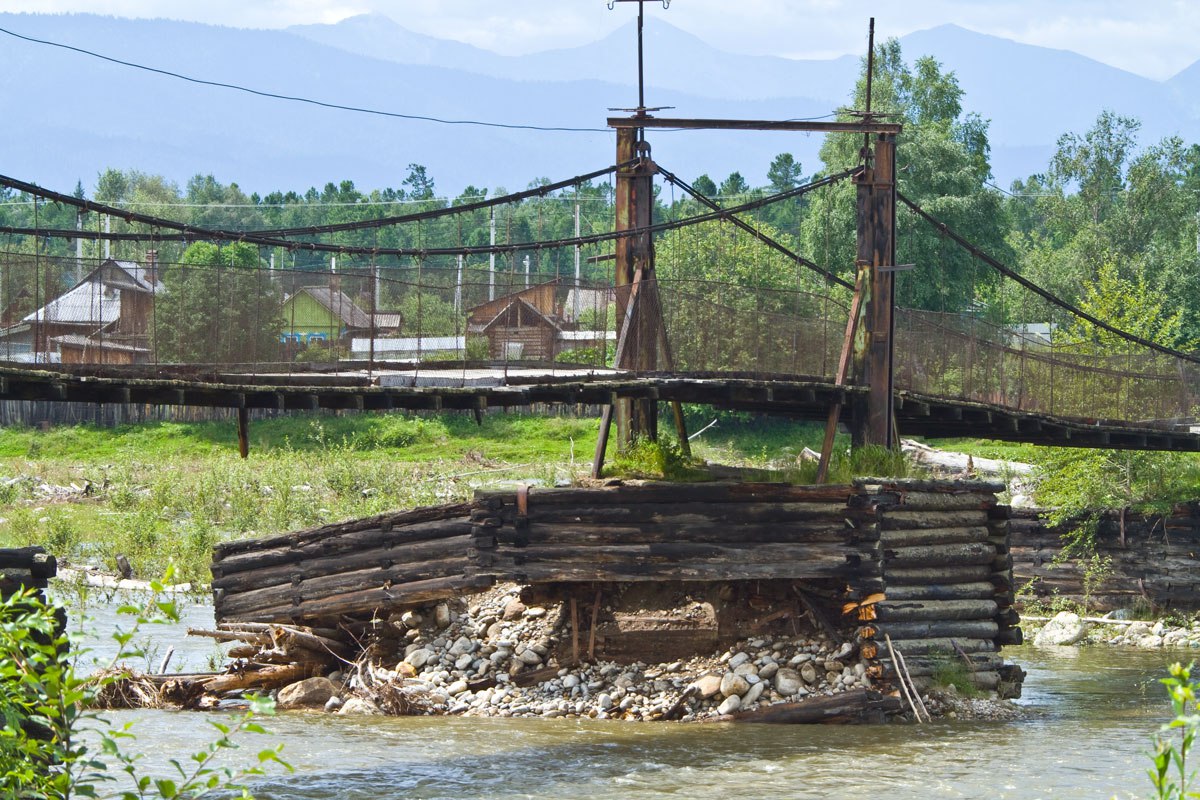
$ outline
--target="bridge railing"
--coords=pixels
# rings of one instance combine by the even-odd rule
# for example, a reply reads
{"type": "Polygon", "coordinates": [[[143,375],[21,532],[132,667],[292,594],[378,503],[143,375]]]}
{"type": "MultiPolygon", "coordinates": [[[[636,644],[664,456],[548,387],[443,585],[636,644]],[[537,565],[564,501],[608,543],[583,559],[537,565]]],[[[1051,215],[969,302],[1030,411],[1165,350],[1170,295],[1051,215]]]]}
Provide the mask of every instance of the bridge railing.
{"type": "Polygon", "coordinates": [[[1199,403],[1196,367],[1171,356],[1132,347],[1122,354],[1094,354],[1077,344],[1055,344],[1047,340],[1023,335],[972,316],[901,309],[896,314],[896,386],[934,396],[973,401],[1015,410],[1074,418],[1136,421],[1189,419],[1199,403]]]}

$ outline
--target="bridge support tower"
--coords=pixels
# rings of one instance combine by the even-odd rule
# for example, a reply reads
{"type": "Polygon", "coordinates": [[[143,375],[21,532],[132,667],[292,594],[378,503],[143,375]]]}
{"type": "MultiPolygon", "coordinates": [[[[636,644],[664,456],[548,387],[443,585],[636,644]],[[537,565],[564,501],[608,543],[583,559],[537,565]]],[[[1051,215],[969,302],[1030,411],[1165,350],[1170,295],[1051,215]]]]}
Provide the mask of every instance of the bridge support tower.
{"type": "Polygon", "coordinates": [[[894,346],[895,226],[896,196],[895,171],[896,137],[891,133],[880,133],[875,138],[873,152],[863,148],[868,160],[863,171],[857,178],[857,268],[860,272],[858,284],[864,294],[858,305],[859,313],[854,342],[854,373],[859,384],[868,387],[867,395],[852,406],[852,441],[855,446],[876,445],[892,448],[898,445],[894,420],[893,377],[894,346]]]}

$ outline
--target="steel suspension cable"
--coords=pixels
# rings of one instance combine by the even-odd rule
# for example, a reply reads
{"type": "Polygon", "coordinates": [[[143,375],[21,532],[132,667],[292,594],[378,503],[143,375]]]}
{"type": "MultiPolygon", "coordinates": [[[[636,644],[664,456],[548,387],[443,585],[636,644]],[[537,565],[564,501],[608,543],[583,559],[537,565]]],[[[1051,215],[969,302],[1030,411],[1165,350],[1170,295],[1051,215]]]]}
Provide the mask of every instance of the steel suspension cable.
{"type": "Polygon", "coordinates": [[[1193,363],[1200,364],[1200,356],[1187,353],[1123,330],[1103,321],[1075,305],[1064,300],[1016,272],[985,252],[901,193],[897,192],[897,198],[923,219],[968,252],[973,257],[1056,306],[1118,337],[1155,351],[1193,363]]]}
{"type": "Polygon", "coordinates": [[[582,175],[515,193],[466,204],[396,216],[378,218],[373,220],[296,228],[238,231],[214,230],[131,211],[46,189],[31,183],[0,174],[0,186],[84,210],[119,217],[129,223],[135,222],[171,229],[200,238],[238,240],[248,236],[269,236],[282,237],[320,234],[388,226],[436,218],[524,200],[559,190],[580,182],[614,173],[637,163],[636,159],[614,165],[582,175]]]}
{"type": "MultiPolygon", "coordinates": [[[[96,235],[74,229],[61,230],[0,226],[0,233],[61,238],[109,239],[115,241],[193,241],[198,240],[235,241],[294,250],[352,255],[386,255],[419,257],[511,253],[517,250],[537,250],[590,244],[667,231],[725,218],[730,215],[754,210],[798,196],[851,176],[859,171],[857,167],[781,193],[771,195],[718,211],[646,226],[585,236],[535,242],[508,243],[496,245],[438,248],[386,248],[358,247],[264,237],[250,232],[229,232],[198,228],[167,220],[151,218],[132,220],[172,228],[180,232],[173,234],[136,233],[107,233],[96,235]]],[[[88,206],[87,210],[115,214],[124,218],[131,214],[85,200],[50,192],[27,184],[40,196],[77,207],[88,206]]],[[[4,178],[0,175],[0,185],[4,185],[4,178]]]]}
{"type": "MultiPolygon", "coordinates": [[[[731,222],[765,244],[805,267],[816,272],[830,282],[836,283],[850,290],[854,289],[853,284],[800,255],[773,238],[763,233],[745,221],[735,216],[732,210],[723,209],[719,204],[702,194],[670,171],[658,166],[657,170],[664,178],[707,207],[722,214],[721,218],[731,222]]],[[[860,169],[856,168],[832,177],[819,185],[825,186],[855,174],[860,169]]],[[[817,184],[809,184],[813,188],[817,188],[817,184]]]]}

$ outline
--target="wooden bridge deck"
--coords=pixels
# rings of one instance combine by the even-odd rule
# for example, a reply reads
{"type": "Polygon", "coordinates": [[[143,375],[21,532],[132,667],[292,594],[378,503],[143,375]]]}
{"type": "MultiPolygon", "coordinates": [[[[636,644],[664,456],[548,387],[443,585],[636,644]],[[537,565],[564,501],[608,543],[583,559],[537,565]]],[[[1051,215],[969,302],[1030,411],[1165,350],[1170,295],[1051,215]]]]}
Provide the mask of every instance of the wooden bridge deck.
{"type": "MultiPolygon", "coordinates": [[[[848,410],[852,397],[866,393],[866,387],[837,386],[827,380],[792,376],[771,378],[718,374],[663,374],[635,375],[611,370],[542,365],[514,368],[453,364],[448,366],[368,370],[344,361],[338,371],[261,371],[253,373],[200,367],[56,366],[53,371],[0,366],[0,400],[23,400],[291,410],[347,409],[354,410],[479,410],[522,407],[539,404],[605,405],[619,398],[654,399],[760,412],[801,419],[824,420],[834,403],[848,410]]],[[[942,437],[970,436],[1048,445],[1193,452],[1200,451],[1200,431],[1186,422],[1089,419],[1038,414],[952,398],[940,398],[902,390],[896,392],[896,419],[900,434],[942,437]]]]}

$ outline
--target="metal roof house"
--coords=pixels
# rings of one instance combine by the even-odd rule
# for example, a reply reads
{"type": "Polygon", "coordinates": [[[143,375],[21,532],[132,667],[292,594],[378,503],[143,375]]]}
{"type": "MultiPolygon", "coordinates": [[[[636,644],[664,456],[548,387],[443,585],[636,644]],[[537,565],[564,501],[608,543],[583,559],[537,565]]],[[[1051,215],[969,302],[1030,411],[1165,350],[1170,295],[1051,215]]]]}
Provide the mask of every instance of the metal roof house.
{"type": "Polygon", "coordinates": [[[155,295],[163,291],[152,259],[147,267],[134,262],[107,259],[70,289],[24,317],[18,322],[0,330],[0,359],[31,363],[58,363],[62,360],[59,350],[60,340],[67,341],[81,353],[76,363],[141,363],[150,359],[150,331],[152,325],[155,295]],[[94,343],[86,347],[81,344],[85,339],[94,343]]]}

